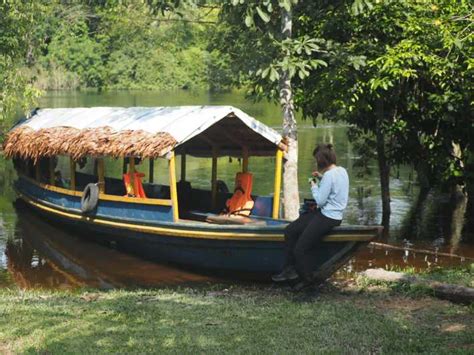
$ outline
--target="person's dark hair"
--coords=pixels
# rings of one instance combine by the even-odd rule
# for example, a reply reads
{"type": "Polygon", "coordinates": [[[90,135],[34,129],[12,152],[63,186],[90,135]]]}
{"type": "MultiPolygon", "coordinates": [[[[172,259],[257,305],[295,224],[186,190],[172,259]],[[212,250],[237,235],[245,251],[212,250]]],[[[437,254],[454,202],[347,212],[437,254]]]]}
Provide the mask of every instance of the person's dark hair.
{"type": "Polygon", "coordinates": [[[333,149],[333,145],[331,144],[318,144],[314,150],[313,152],[313,156],[314,156],[317,162],[317,166],[319,170],[322,170],[326,168],[332,164],[336,164],[336,154],[334,150],[333,149]]]}

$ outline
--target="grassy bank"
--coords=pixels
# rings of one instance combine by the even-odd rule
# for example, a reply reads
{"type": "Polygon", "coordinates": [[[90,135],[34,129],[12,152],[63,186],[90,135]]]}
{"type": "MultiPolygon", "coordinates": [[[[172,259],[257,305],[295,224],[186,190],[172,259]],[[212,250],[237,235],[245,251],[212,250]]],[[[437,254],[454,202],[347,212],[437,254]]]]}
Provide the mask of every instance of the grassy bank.
{"type": "Polygon", "coordinates": [[[393,292],[383,286],[366,286],[362,289],[356,285],[331,286],[323,290],[319,297],[303,301],[286,291],[269,287],[240,286],[228,289],[223,286],[194,289],[189,288],[177,289],[69,293],[42,291],[0,290],[0,352],[49,352],[53,353],[76,352],[153,352],[161,351],[193,353],[197,352],[308,353],[324,351],[339,352],[389,352],[468,353],[474,350],[474,312],[472,307],[460,306],[426,297],[416,298],[393,292]]]}
{"type": "Polygon", "coordinates": [[[439,267],[416,273],[412,270],[406,270],[407,273],[420,276],[423,279],[429,281],[434,281],[474,288],[474,263],[467,266],[454,268],[443,268],[439,267]]]}
{"type": "MultiPolygon", "coordinates": [[[[373,286],[379,286],[396,293],[411,297],[436,296],[443,298],[447,295],[437,295],[430,283],[441,284],[446,284],[471,288],[474,288],[474,263],[468,265],[450,268],[445,268],[437,267],[421,271],[417,271],[413,268],[396,268],[390,271],[400,272],[410,276],[415,276],[418,282],[411,283],[409,282],[389,282],[376,280],[360,275],[357,278],[357,284],[359,288],[363,290],[373,286]]],[[[460,302],[459,297],[447,298],[455,301],[460,302]]]]}

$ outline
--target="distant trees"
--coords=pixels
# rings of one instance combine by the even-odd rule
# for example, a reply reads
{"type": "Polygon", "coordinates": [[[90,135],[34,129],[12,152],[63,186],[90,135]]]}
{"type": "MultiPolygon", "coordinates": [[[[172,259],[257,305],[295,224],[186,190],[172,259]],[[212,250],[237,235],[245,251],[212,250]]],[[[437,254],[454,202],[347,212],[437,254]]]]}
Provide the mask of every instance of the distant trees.
{"type": "Polygon", "coordinates": [[[32,104],[39,93],[31,84],[27,77],[22,73],[22,62],[30,55],[32,50],[28,46],[28,42],[31,35],[31,27],[35,20],[33,13],[41,6],[34,3],[24,2],[2,1],[0,4],[0,134],[3,120],[19,108],[26,110],[32,104]]]}
{"type": "MultiPolygon", "coordinates": [[[[213,80],[208,79],[215,76],[224,78],[226,74],[221,74],[222,62],[220,57],[208,51],[209,34],[213,32],[213,24],[217,14],[213,7],[199,7],[191,1],[187,1],[188,6],[178,11],[179,1],[149,1],[114,2],[77,2],[73,3],[57,1],[46,3],[37,2],[34,20],[30,24],[27,37],[24,41],[24,52],[19,59],[29,77],[34,79],[36,86],[42,89],[70,89],[89,88],[142,89],[213,88],[213,80]]],[[[222,80],[218,83],[222,89],[222,80]]]]}

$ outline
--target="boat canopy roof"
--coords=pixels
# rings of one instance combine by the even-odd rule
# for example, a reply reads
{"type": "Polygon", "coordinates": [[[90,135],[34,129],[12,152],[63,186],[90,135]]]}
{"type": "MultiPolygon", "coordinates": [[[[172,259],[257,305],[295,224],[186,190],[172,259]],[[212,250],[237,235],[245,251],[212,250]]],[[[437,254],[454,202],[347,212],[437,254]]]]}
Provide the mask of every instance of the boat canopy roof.
{"type": "Polygon", "coordinates": [[[9,132],[4,143],[4,152],[7,157],[15,157],[36,159],[56,155],[69,155],[76,159],[86,156],[111,156],[115,157],[134,156],[145,158],[165,157],[171,151],[206,157],[212,156],[213,152],[219,156],[242,156],[243,148],[248,149],[249,155],[262,156],[274,155],[277,148],[284,149],[281,134],[238,109],[231,106],[178,106],[176,107],[132,107],[128,108],[110,107],[37,109],[33,112],[31,118],[21,120],[9,132]]]}

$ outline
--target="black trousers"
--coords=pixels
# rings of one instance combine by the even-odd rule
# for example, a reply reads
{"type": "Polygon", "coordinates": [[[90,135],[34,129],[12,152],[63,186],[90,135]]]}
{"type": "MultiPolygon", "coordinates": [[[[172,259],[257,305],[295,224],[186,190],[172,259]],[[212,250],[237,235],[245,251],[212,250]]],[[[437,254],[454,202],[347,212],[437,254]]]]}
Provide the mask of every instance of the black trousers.
{"type": "Polygon", "coordinates": [[[316,212],[310,212],[302,215],[286,227],[285,232],[286,256],[285,267],[294,266],[300,277],[307,280],[311,279],[312,270],[311,269],[311,255],[308,253],[313,249],[317,248],[323,237],[331,231],[335,226],[339,226],[342,221],[329,218],[325,216],[319,210],[316,212]]]}

